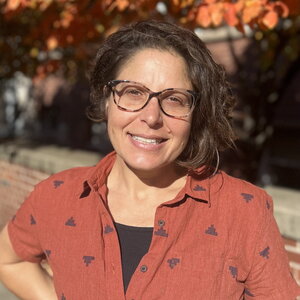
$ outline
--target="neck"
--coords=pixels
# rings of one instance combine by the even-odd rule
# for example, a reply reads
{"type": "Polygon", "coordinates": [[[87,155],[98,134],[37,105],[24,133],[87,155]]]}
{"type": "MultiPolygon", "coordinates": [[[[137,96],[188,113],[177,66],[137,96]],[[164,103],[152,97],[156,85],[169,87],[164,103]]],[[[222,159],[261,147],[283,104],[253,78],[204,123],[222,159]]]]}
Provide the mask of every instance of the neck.
{"type": "Polygon", "coordinates": [[[130,196],[131,199],[135,199],[139,201],[145,200],[149,197],[153,199],[156,193],[179,191],[183,186],[185,182],[186,170],[174,164],[162,167],[163,168],[152,170],[138,170],[130,168],[117,154],[117,158],[108,178],[108,189],[117,191],[122,194],[130,196]]]}

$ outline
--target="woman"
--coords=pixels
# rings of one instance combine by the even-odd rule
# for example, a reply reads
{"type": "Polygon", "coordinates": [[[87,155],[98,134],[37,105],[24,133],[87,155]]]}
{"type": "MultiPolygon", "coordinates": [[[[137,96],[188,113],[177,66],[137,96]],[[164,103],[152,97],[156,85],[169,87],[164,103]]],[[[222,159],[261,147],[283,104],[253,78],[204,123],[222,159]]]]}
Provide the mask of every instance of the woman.
{"type": "Polygon", "coordinates": [[[125,27],[108,37],[98,52],[91,78],[91,105],[88,111],[90,118],[106,122],[109,136],[115,151],[107,156],[95,167],[71,169],[52,176],[38,185],[1,234],[1,277],[5,284],[18,295],[25,299],[64,299],[68,300],[125,299],[131,300],[174,299],[295,299],[300,292],[289,272],[288,262],[278,230],[272,214],[272,200],[264,191],[248,183],[231,177],[213,167],[218,161],[218,151],[233,144],[234,135],[229,122],[233,101],[222,68],[215,63],[201,40],[192,32],[168,23],[145,21],[125,27]],[[53,281],[38,265],[46,257],[53,271],[53,281]]]}

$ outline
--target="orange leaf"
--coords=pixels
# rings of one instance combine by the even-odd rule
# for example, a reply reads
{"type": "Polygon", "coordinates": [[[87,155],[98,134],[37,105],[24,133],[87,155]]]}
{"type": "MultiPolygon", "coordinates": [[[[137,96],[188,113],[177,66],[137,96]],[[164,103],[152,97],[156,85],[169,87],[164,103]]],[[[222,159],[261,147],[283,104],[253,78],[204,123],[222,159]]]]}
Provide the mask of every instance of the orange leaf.
{"type": "MultiPolygon", "coordinates": [[[[176,7],[184,8],[188,6],[192,6],[194,4],[194,0],[172,0],[172,5],[176,7]]],[[[148,2],[150,2],[149,0],[148,2]]]]}
{"type": "Polygon", "coordinates": [[[5,12],[6,11],[16,10],[19,6],[20,6],[22,1],[20,0],[8,0],[6,4],[5,12]]]}
{"type": "Polygon", "coordinates": [[[71,44],[72,43],[74,42],[74,38],[73,35],[70,34],[66,36],[66,41],[71,44]]]}
{"type": "Polygon", "coordinates": [[[220,25],[223,20],[223,3],[214,3],[209,6],[209,10],[210,12],[211,18],[213,25],[217,26],[220,25]]]}
{"type": "Polygon", "coordinates": [[[129,1],[127,0],[116,0],[117,2],[117,6],[120,12],[121,11],[122,11],[126,9],[129,5],[129,1]]]}
{"type": "Polygon", "coordinates": [[[260,15],[263,10],[263,8],[260,3],[252,1],[250,4],[245,7],[242,13],[242,19],[244,23],[248,23],[252,20],[256,18],[260,15]]]}
{"type": "Polygon", "coordinates": [[[56,48],[58,45],[58,41],[56,37],[52,36],[50,36],[47,40],[46,42],[48,50],[52,50],[56,48]]]}
{"type": "Polygon", "coordinates": [[[206,4],[212,4],[218,1],[216,0],[204,0],[203,2],[206,4]]]}
{"type": "Polygon", "coordinates": [[[274,9],[278,14],[279,15],[285,18],[286,17],[287,17],[289,13],[289,9],[288,6],[280,1],[276,1],[273,5],[274,9]]]}
{"type": "Polygon", "coordinates": [[[192,22],[195,21],[198,11],[194,6],[193,8],[189,10],[187,16],[187,20],[188,22],[192,22]]]}
{"type": "Polygon", "coordinates": [[[194,0],[184,0],[182,3],[181,7],[184,8],[182,7],[190,6],[194,4],[194,0]]]}
{"type": "Polygon", "coordinates": [[[71,13],[67,11],[64,11],[61,16],[62,20],[61,18],[61,23],[62,27],[66,28],[70,26],[70,24],[74,19],[74,15],[71,13]]]}
{"type": "Polygon", "coordinates": [[[203,5],[199,6],[196,18],[196,22],[200,25],[204,27],[208,27],[211,23],[211,19],[207,5],[203,5]]]}
{"type": "Polygon", "coordinates": [[[111,5],[114,0],[102,0],[104,6],[107,7],[111,5]]]}
{"type": "Polygon", "coordinates": [[[260,5],[263,6],[267,5],[270,1],[271,0],[245,0],[248,1],[260,2],[260,5]]]}
{"type": "Polygon", "coordinates": [[[272,29],[275,27],[278,22],[278,14],[274,11],[269,10],[264,16],[263,15],[262,22],[267,28],[272,29]]]}
{"type": "Polygon", "coordinates": [[[39,7],[41,11],[44,11],[52,4],[53,0],[46,0],[48,1],[42,0],[44,1],[40,1],[40,7],[39,7]]]}
{"type": "Polygon", "coordinates": [[[239,22],[239,21],[236,14],[236,6],[234,4],[230,3],[226,3],[226,5],[224,7],[224,18],[228,25],[232,26],[236,26],[239,22]]]}
{"type": "MultiPolygon", "coordinates": [[[[245,3],[245,1],[243,0],[239,0],[235,3],[233,3],[234,7],[235,7],[235,11],[238,12],[239,12],[244,9],[245,3]]],[[[229,2],[228,4],[230,4],[229,2]]]]}

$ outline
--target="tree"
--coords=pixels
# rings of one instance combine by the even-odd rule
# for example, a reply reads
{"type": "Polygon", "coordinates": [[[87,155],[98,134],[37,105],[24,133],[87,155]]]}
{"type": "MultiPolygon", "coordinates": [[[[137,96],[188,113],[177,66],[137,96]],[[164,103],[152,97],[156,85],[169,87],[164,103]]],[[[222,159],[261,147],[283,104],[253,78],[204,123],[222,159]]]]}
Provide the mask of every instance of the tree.
{"type": "Polygon", "coordinates": [[[154,18],[170,20],[192,28],[199,26],[204,27],[216,27],[226,23],[243,31],[246,24],[253,28],[271,29],[275,27],[279,20],[288,16],[289,6],[294,9],[292,0],[288,4],[281,1],[261,0],[173,0],[166,1],[150,0],[83,0],[79,1],[69,0],[0,0],[0,9],[2,16],[0,22],[1,29],[0,40],[0,78],[7,78],[12,76],[17,69],[30,76],[44,77],[46,73],[50,73],[62,66],[68,78],[72,78],[93,53],[93,46],[119,26],[132,21],[147,18],[154,18]]]}
{"type": "MultiPolygon", "coordinates": [[[[229,172],[240,169],[240,174],[249,180],[258,182],[262,184],[276,183],[276,176],[281,183],[299,189],[299,183],[292,178],[298,178],[300,172],[297,148],[297,137],[299,133],[299,103],[299,86],[297,90],[295,82],[300,75],[300,17],[296,10],[291,10],[295,13],[284,22],[282,22],[272,30],[256,30],[250,40],[251,44],[243,55],[248,58],[243,62],[237,61],[238,69],[233,79],[236,84],[235,92],[238,96],[239,102],[238,110],[242,112],[243,117],[238,126],[239,130],[239,139],[237,143],[240,155],[240,161],[233,157],[229,172]],[[270,178],[272,168],[281,174],[273,174],[274,178],[270,178]],[[273,168],[268,162],[271,157],[273,168]],[[278,117],[279,113],[281,116],[280,125],[278,117]]],[[[300,2],[298,2],[298,12],[299,12],[300,2]]]]}

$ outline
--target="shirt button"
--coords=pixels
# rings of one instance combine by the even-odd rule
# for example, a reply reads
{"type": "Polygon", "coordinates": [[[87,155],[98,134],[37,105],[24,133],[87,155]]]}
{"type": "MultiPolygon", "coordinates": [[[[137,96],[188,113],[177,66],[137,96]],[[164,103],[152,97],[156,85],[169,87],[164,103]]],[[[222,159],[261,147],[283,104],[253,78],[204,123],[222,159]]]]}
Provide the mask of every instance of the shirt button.
{"type": "Polygon", "coordinates": [[[144,273],[147,272],[148,268],[146,265],[142,265],[140,268],[140,271],[144,273]]]}
{"type": "Polygon", "coordinates": [[[159,226],[161,227],[165,225],[165,221],[163,220],[159,220],[158,223],[159,226]]]}

